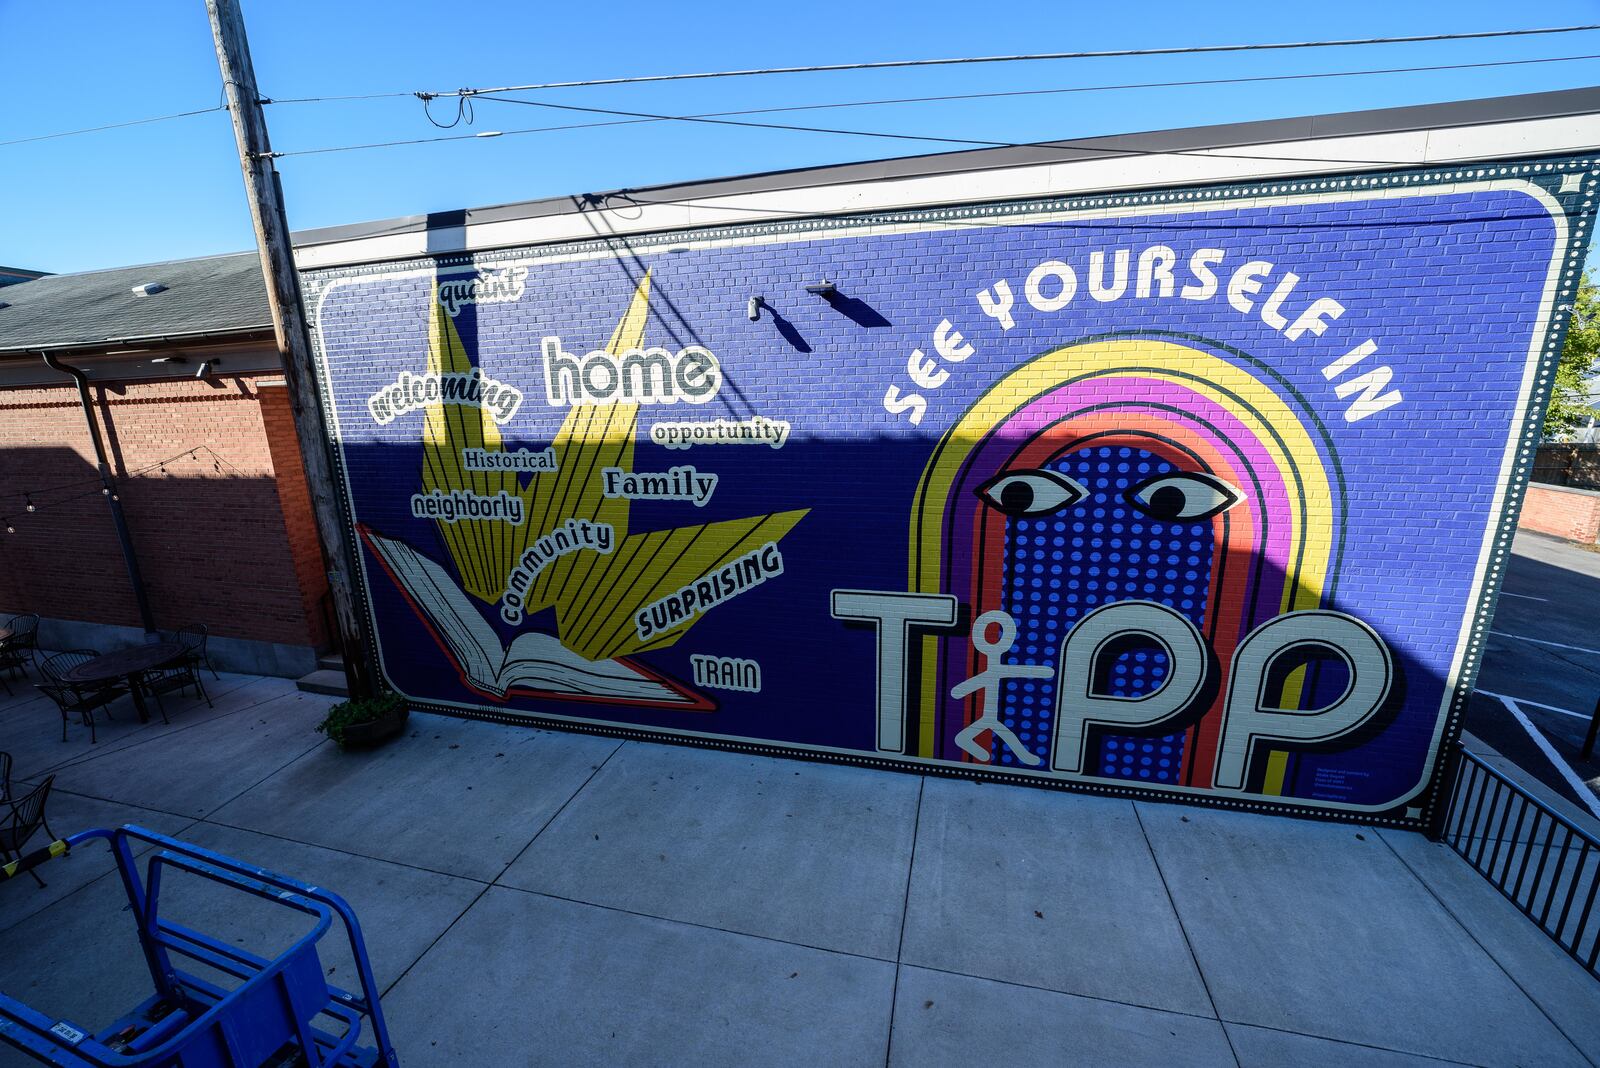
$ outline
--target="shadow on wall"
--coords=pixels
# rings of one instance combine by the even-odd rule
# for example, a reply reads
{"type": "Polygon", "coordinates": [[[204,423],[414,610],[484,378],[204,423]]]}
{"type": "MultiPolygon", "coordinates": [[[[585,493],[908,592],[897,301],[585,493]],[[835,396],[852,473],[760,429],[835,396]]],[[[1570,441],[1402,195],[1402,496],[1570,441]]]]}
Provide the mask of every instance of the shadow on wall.
{"type": "MultiPolygon", "coordinates": [[[[302,674],[315,666],[315,649],[325,643],[325,629],[315,599],[302,590],[290,552],[276,479],[266,475],[244,476],[229,471],[224,453],[203,446],[166,461],[128,468],[121,460],[123,444],[113,432],[105,434],[116,470],[118,492],[157,628],[170,629],[195,621],[205,623],[214,637],[213,658],[222,666],[275,674],[302,674]]],[[[142,626],[125,561],[94,464],[72,447],[10,447],[0,450],[0,603],[7,611],[33,611],[48,620],[40,637],[45,644],[79,644],[107,648],[142,640],[142,626]]],[[[181,437],[158,444],[143,443],[143,454],[181,446],[181,437]]],[[[86,436],[79,418],[76,433],[86,436]]]]}
{"type": "MultiPolygon", "coordinates": [[[[572,715],[646,727],[935,759],[1012,771],[1130,780],[1156,788],[1186,787],[1336,803],[1403,795],[1423,776],[1443,696],[1441,634],[1456,635],[1460,619],[1423,618],[1416,634],[1377,619],[1358,601],[1371,585],[1342,576],[1333,540],[1306,529],[1294,541],[1266,521],[1280,503],[1238,471],[1230,473],[1125,426],[1015,442],[996,472],[918,483],[939,440],[924,434],[869,438],[794,437],[780,450],[757,446],[673,450],[654,444],[643,428],[604,425],[594,413],[596,445],[557,445],[553,472],[457,472],[429,486],[430,446],[345,443],[368,540],[362,547],[390,681],[408,695],[499,710],[572,715]],[[530,631],[553,636],[545,663],[665,682],[684,699],[555,698],[527,653],[516,682],[451,633],[477,635],[477,649],[506,649],[530,631]],[[418,516],[414,496],[435,489],[516,502],[518,521],[418,516]],[[754,559],[731,595],[679,614],[670,606],[709,574],[754,559]],[[760,664],[760,693],[734,693],[705,670],[706,657],[734,657],[760,664]],[[623,463],[621,441],[632,442],[631,472],[659,477],[631,499],[601,493],[602,471],[623,463]],[[907,659],[885,665],[897,678],[884,686],[876,650],[914,596],[907,659]],[[699,504],[693,482],[666,473],[686,465],[719,481],[699,504]],[[508,622],[503,592],[521,582],[522,616],[508,622]],[[575,522],[606,531],[604,545],[575,530],[575,522]],[[761,563],[767,544],[777,547],[781,568],[761,563]],[[819,670],[827,677],[829,700],[817,701],[819,670]]],[[[545,450],[545,439],[505,440],[505,452],[545,450]]]]}
{"type": "MultiPolygon", "coordinates": [[[[910,756],[988,768],[1339,804],[1392,806],[1389,816],[1415,821],[1467,593],[1421,599],[1374,583],[1346,537],[1377,538],[1370,506],[1336,478],[1336,446],[1239,363],[1170,339],[1113,337],[1054,350],[1010,372],[950,426],[864,436],[844,406],[793,428],[765,405],[724,369],[720,391],[697,409],[593,399],[531,410],[500,430],[434,398],[344,438],[342,446],[365,535],[363,553],[389,681],[415,698],[509,712],[544,713],[805,747],[910,756]],[[1186,368],[1188,376],[1151,384],[1127,367],[1133,347],[1141,360],[1186,368]],[[514,464],[483,464],[481,453],[516,453],[514,464]]],[[[476,317],[433,313],[430,370],[467,375],[480,348],[476,317]]],[[[644,272],[634,263],[635,299],[617,332],[643,328],[644,272]]],[[[791,308],[762,304],[778,335],[798,349],[791,308]]],[[[668,349],[698,337],[668,306],[668,349]]],[[[597,356],[593,389],[621,381],[597,356]]],[[[560,380],[564,397],[578,396],[575,366],[560,380]]],[[[863,304],[849,317],[876,326],[863,304]]]]}

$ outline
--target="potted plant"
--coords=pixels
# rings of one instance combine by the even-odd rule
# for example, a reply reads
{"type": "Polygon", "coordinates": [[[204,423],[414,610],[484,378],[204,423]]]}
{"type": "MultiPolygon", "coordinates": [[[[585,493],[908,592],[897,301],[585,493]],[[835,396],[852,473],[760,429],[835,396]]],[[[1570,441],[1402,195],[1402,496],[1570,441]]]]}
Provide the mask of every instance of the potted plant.
{"type": "Polygon", "coordinates": [[[324,733],[342,749],[354,749],[375,746],[402,733],[409,718],[409,707],[402,696],[393,692],[386,692],[372,697],[347,700],[331,706],[325,719],[316,727],[317,731],[324,733]]]}

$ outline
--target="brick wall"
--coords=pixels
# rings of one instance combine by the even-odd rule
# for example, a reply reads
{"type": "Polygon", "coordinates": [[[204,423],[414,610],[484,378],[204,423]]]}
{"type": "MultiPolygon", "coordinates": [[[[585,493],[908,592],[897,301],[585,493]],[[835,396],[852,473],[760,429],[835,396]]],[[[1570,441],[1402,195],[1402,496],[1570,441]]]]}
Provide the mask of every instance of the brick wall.
{"type": "Polygon", "coordinates": [[[1524,529],[1591,544],[1600,541],[1600,491],[1586,490],[1535,483],[1530,483],[1518,525],[1524,529]]]}
{"type": "Polygon", "coordinates": [[[274,384],[257,387],[264,430],[275,470],[279,500],[302,608],[314,645],[326,645],[330,638],[322,601],[328,591],[326,573],[287,388],[275,385],[278,379],[268,379],[274,384]]]}
{"type": "MultiPolygon", "coordinates": [[[[797,220],[630,239],[626,253],[595,245],[509,247],[481,255],[372,265],[369,251],[308,277],[353,511],[365,527],[365,581],[385,680],[418,703],[496,717],[559,717],[805,752],[1111,790],[1147,790],[1417,825],[1437,797],[1440,742],[1459,728],[1457,685],[1482,646],[1481,582],[1504,564],[1498,529],[1508,447],[1526,461],[1531,335],[1551,352],[1549,279],[1572,255],[1545,209],[1586,213],[1586,164],[1536,164],[1474,177],[1457,171],[950,207],[898,216],[797,220]],[[1445,449],[1419,446],[1443,421],[1460,428],[1445,449]]],[[[808,189],[807,207],[852,211],[867,190],[808,189]]],[[[973,197],[1017,188],[987,174],[964,176],[973,197]]]]}
{"type": "MultiPolygon", "coordinates": [[[[198,619],[219,636],[304,646],[324,639],[315,605],[323,587],[304,482],[283,390],[260,386],[258,375],[94,386],[91,391],[157,626],[167,628],[198,619]]],[[[137,626],[140,619],[106,501],[99,491],[91,443],[75,389],[70,386],[0,390],[0,547],[0,606],[71,620],[137,626]],[[29,493],[37,510],[25,510],[29,493]]]]}

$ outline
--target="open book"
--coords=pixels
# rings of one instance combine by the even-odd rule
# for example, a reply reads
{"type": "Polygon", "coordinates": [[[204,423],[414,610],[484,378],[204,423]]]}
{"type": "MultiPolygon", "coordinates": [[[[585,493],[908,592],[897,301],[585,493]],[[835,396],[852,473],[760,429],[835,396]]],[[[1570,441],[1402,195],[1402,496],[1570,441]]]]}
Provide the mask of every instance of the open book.
{"type": "Polygon", "coordinates": [[[362,525],[360,532],[425,624],[459,668],[468,686],[489,696],[505,699],[514,691],[528,695],[616,703],[674,707],[686,711],[710,711],[714,706],[709,700],[640,665],[623,659],[590,661],[565,648],[554,635],[536,632],[520,633],[506,649],[491,626],[442,566],[402,541],[382,536],[362,525]]]}

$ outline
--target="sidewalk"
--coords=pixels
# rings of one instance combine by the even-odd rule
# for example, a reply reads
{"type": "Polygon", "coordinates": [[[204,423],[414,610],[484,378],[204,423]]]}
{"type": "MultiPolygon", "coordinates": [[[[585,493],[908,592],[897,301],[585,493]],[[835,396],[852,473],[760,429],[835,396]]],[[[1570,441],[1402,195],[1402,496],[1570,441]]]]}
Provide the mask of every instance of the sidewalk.
{"type": "MultiPolygon", "coordinates": [[[[338,890],[361,915],[402,1063],[425,1065],[1238,1065],[1582,1065],[1600,1063],[1600,987],[1451,852],[1412,834],[771,759],[414,715],[410,736],[371,754],[342,754],[311,730],[333,699],[299,693],[285,680],[226,675],[212,687],[217,707],[171,701],[173,725],[134,726],[130,710],[91,747],[80,727],[62,744],[55,707],[22,694],[0,704],[0,742],[26,781],[57,770],[49,818],[59,835],[96,825],[136,822],[338,890]]],[[[96,1026],[142,998],[148,983],[105,851],[96,847],[44,866],[47,891],[24,879],[0,886],[0,988],[48,1012],[96,1026]]],[[[175,919],[261,949],[284,937],[264,917],[225,906],[198,886],[174,887],[175,919]]],[[[349,960],[329,952],[330,981],[348,978],[349,960]]]]}

